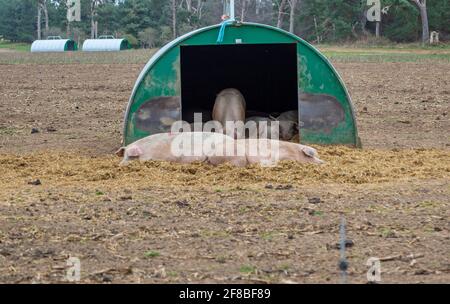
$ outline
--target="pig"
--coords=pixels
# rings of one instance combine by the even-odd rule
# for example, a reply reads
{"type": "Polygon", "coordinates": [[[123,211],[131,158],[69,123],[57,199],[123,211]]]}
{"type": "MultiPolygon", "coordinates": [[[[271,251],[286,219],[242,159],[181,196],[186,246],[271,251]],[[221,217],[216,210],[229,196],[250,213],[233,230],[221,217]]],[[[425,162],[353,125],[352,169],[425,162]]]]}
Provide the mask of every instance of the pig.
{"type": "Polygon", "coordinates": [[[292,140],[298,133],[299,135],[299,127],[298,122],[287,120],[283,120],[277,119],[278,122],[279,120],[279,131],[280,135],[279,135],[281,140],[288,141],[292,140]]]}
{"type": "Polygon", "coordinates": [[[280,139],[280,130],[270,123],[274,120],[268,117],[263,117],[253,116],[255,117],[250,117],[246,119],[246,128],[249,128],[248,138],[252,138],[254,139],[261,138],[265,138],[280,139]],[[255,126],[250,123],[253,122],[257,125],[255,130],[254,128],[255,126]]]}
{"type": "Polygon", "coordinates": [[[253,139],[245,140],[247,161],[249,165],[255,164],[266,165],[274,165],[278,161],[290,160],[301,163],[322,164],[324,163],[319,157],[316,149],[311,147],[290,142],[265,139],[261,139],[257,140],[253,139]],[[267,151],[263,150],[266,149],[258,150],[256,154],[251,149],[251,147],[257,147],[258,144],[261,147],[266,147],[267,151]]]}
{"type": "MultiPolygon", "coordinates": [[[[146,161],[151,160],[172,162],[186,164],[197,162],[207,163],[213,165],[217,165],[228,163],[238,167],[245,167],[252,164],[267,165],[275,165],[277,161],[290,160],[302,163],[322,164],[317,152],[314,148],[298,144],[275,140],[265,139],[247,139],[235,140],[231,137],[220,133],[198,132],[192,132],[188,133],[162,133],[146,137],[118,150],[116,154],[124,159],[120,165],[127,165],[131,161],[135,160],[146,161]],[[175,148],[185,141],[190,145],[198,149],[198,153],[192,154],[179,154],[175,148]],[[201,146],[196,146],[197,141],[201,146]]],[[[189,152],[195,152],[190,149],[189,152]]]]}
{"type": "Polygon", "coordinates": [[[213,120],[218,121],[222,124],[225,133],[233,136],[235,139],[240,138],[244,138],[244,130],[239,128],[235,128],[231,130],[226,128],[227,122],[231,122],[235,123],[240,122],[244,124],[246,112],[246,102],[243,95],[236,89],[229,88],[220,92],[217,96],[213,109],[212,116],[213,120]]]}
{"type": "Polygon", "coordinates": [[[297,110],[294,110],[290,111],[284,112],[277,117],[278,120],[291,121],[296,122],[298,125],[298,114],[299,114],[297,110]]]}
{"type": "Polygon", "coordinates": [[[227,141],[218,143],[215,147],[211,154],[208,156],[207,163],[215,166],[228,163],[236,167],[246,167],[248,164],[247,158],[245,150],[245,146],[242,141],[234,140],[232,141],[227,141]]]}
{"type": "Polygon", "coordinates": [[[276,119],[281,122],[280,123],[280,130],[281,136],[283,140],[290,141],[298,134],[299,134],[299,128],[300,124],[298,118],[298,111],[294,110],[293,111],[289,111],[281,113],[276,119]]]}
{"type": "Polygon", "coordinates": [[[251,121],[256,122],[257,126],[257,132],[250,132],[249,138],[259,138],[278,139],[286,141],[290,141],[298,132],[298,123],[288,120],[281,120],[278,118],[271,117],[251,117],[246,119],[246,123],[251,121]],[[275,121],[279,123],[279,127],[277,128],[271,123],[275,121]],[[267,125],[260,124],[260,122],[267,122],[267,125]]]}
{"type": "Polygon", "coordinates": [[[116,153],[116,155],[123,158],[121,165],[127,165],[130,161],[135,160],[146,161],[150,160],[171,162],[187,164],[194,162],[206,162],[209,154],[211,155],[217,144],[232,140],[232,138],[223,134],[203,132],[188,132],[184,133],[162,133],[149,136],[139,140],[125,147],[120,148],[116,153]],[[189,151],[198,151],[199,153],[185,155],[174,153],[179,151],[173,149],[178,147],[179,143],[183,143],[185,141],[193,146],[189,151]],[[202,144],[200,147],[195,147],[196,143],[202,144]]]}
{"type": "MultiPolygon", "coordinates": [[[[268,139],[241,139],[234,141],[234,145],[231,150],[233,154],[221,153],[225,150],[224,143],[219,143],[216,147],[215,153],[220,152],[221,154],[209,156],[207,160],[208,164],[217,165],[228,163],[238,167],[243,167],[254,164],[265,165],[275,165],[277,161],[289,160],[301,163],[320,164],[324,163],[319,157],[316,149],[311,147],[294,143],[268,139]]],[[[225,144],[230,144],[229,142],[225,144]]]]}

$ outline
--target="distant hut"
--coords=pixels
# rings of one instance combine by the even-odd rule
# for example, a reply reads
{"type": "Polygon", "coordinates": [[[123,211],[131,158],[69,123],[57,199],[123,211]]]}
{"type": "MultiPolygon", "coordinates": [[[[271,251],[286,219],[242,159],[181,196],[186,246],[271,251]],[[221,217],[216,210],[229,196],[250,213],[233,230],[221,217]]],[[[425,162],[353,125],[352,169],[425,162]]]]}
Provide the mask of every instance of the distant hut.
{"type": "Polygon", "coordinates": [[[77,46],[76,42],[70,39],[63,39],[59,36],[50,36],[45,40],[37,40],[33,42],[31,48],[31,52],[35,53],[36,52],[58,52],[75,51],[77,50],[77,46]]]}
{"type": "Polygon", "coordinates": [[[125,39],[116,39],[112,36],[101,36],[97,39],[87,39],[83,44],[82,51],[92,52],[99,51],[97,52],[119,51],[126,50],[130,48],[129,42],[125,39]]]}

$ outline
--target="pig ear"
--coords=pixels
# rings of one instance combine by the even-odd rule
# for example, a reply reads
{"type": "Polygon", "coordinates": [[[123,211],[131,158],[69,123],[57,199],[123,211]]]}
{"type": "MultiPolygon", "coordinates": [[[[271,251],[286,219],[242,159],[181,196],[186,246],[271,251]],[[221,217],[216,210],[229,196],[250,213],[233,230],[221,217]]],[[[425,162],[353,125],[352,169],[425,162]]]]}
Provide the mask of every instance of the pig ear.
{"type": "Polygon", "coordinates": [[[142,155],[143,153],[143,151],[137,146],[132,146],[134,147],[130,147],[127,151],[127,155],[130,157],[138,157],[142,155]]]}
{"type": "Polygon", "coordinates": [[[175,120],[169,117],[164,117],[160,118],[160,122],[164,125],[167,126],[172,126],[172,125],[175,121],[175,120]]]}
{"type": "Polygon", "coordinates": [[[315,150],[306,148],[303,148],[302,151],[303,152],[305,156],[313,158],[316,156],[315,150]]]}
{"type": "Polygon", "coordinates": [[[125,147],[122,147],[117,151],[114,153],[119,157],[123,157],[125,153],[125,149],[126,151],[125,147]]]}

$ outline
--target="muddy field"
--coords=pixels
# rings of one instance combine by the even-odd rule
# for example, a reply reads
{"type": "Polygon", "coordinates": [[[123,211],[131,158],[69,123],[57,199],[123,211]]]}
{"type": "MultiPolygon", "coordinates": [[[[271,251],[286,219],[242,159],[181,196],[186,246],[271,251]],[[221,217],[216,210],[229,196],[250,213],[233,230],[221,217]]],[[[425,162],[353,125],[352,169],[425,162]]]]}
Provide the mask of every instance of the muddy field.
{"type": "Polygon", "coordinates": [[[321,167],[284,163],[274,168],[257,168],[238,169],[227,166],[215,168],[200,164],[178,165],[151,162],[120,169],[113,152],[120,146],[123,116],[132,87],[144,64],[28,64],[0,65],[0,283],[65,282],[67,257],[78,257],[81,261],[81,282],[107,283],[132,282],[201,282],[316,283],[339,282],[338,260],[339,225],[342,213],[346,216],[348,237],[352,242],[347,250],[350,282],[365,283],[369,257],[381,258],[382,282],[450,282],[450,112],[450,64],[443,62],[431,63],[370,63],[348,62],[335,64],[351,92],[357,113],[358,126],[364,149],[357,150],[341,147],[316,147],[327,164],[321,167]]]}

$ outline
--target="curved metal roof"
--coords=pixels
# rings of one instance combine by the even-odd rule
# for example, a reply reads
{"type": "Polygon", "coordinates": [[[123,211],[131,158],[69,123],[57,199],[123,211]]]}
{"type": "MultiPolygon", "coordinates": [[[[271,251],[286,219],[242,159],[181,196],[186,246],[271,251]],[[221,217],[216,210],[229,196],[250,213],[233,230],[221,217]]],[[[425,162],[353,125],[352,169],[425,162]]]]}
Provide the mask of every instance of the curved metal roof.
{"type": "Polygon", "coordinates": [[[84,42],[82,50],[85,51],[118,51],[123,50],[127,48],[128,41],[124,39],[89,39],[84,42]]]}
{"type": "Polygon", "coordinates": [[[33,42],[31,48],[31,52],[61,52],[68,51],[68,44],[74,41],[67,39],[54,39],[50,40],[37,40],[33,42]]]}
{"type": "MultiPolygon", "coordinates": [[[[354,118],[355,113],[351,98],[345,85],[341,77],[329,60],[317,49],[306,41],[295,35],[282,29],[268,25],[256,23],[246,22],[241,23],[236,21],[228,26],[240,30],[241,33],[256,30],[266,30],[280,35],[275,38],[265,34],[261,31],[259,31],[260,36],[249,39],[253,43],[279,43],[280,37],[285,37],[295,42],[300,45],[302,49],[308,53],[312,61],[308,62],[307,57],[302,58],[304,67],[309,66],[302,71],[308,83],[311,87],[305,92],[320,93],[332,95],[336,93],[327,91],[341,90],[344,96],[342,102],[348,104],[348,113],[352,120],[354,135],[353,139],[356,146],[360,146],[356,122],[354,118]],[[327,70],[326,74],[333,78],[332,85],[324,86],[322,81],[320,69],[327,70]],[[318,61],[314,61],[313,57],[317,57],[318,61]],[[313,73],[317,77],[312,77],[313,73]]],[[[137,93],[140,87],[144,82],[147,75],[152,69],[156,67],[161,60],[174,49],[187,43],[191,45],[237,44],[238,42],[225,39],[224,43],[218,43],[216,38],[219,30],[222,24],[217,24],[192,31],[170,42],[158,50],[149,60],[138,77],[131,94],[125,115],[124,138],[126,143],[127,124],[128,118],[137,93]]],[[[341,131],[336,129],[337,132],[341,131]]]]}

